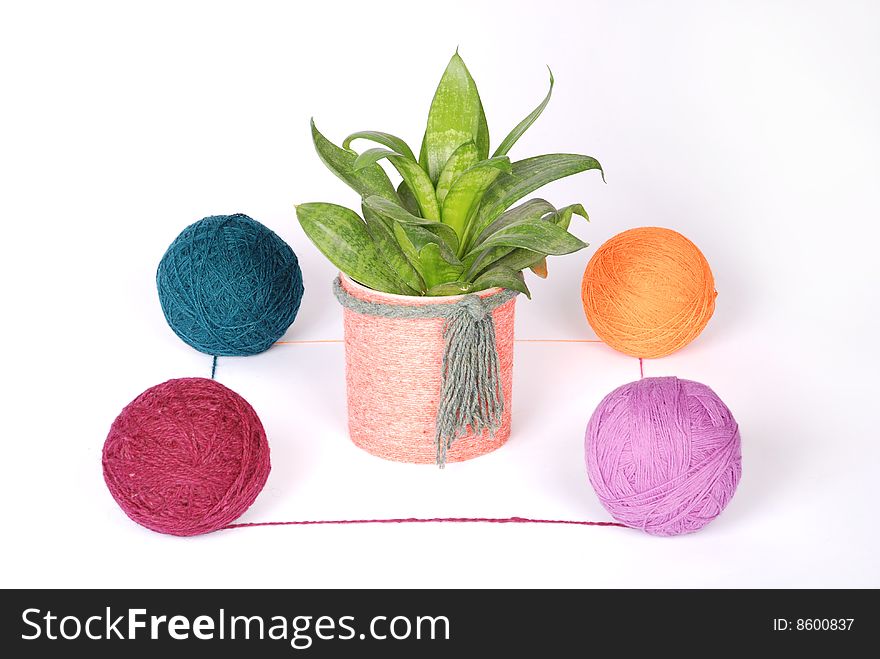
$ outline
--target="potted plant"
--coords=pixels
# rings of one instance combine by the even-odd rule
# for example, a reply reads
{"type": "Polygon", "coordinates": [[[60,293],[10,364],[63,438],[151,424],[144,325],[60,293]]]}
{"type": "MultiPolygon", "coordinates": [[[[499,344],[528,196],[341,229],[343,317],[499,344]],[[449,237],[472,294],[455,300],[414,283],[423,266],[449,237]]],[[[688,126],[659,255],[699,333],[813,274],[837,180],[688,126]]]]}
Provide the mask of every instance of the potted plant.
{"type": "Polygon", "coordinates": [[[567,231],[573,214],[589,219],[580,203],[558,209],[541,198],[512,206],[547,183],[583,171],[602,168],[593,157],[574,154],[543,155],[512,162],[507,153],[549,104],[554,79],[544,100],[504,138],[491,155],[487,122],[477,87],[457,51],[449,62],[433,98],[418,159],[405,141],[388,133],[371,131],[352,133],[337,147],[310,124],[315,148],[326,166],[362,196],[361,214],[330,202],[298,204],[296,214],[307,236],[341,272],[333,287],[344,309],[347,390],[350,435],[355,444],[380,457],[410,462],[445,462],[471,458],[497,448],[509,438],[515,294],[530,295],[523,276],[525,268],[546,278],[546,257],[579,251],[587,245],[567,231]],[[395,187],[379,161],[387,161],[401,177],[401,183],[395,187]],[[379,144],[358,154],[350,146],[357,139],[379,144]]]}

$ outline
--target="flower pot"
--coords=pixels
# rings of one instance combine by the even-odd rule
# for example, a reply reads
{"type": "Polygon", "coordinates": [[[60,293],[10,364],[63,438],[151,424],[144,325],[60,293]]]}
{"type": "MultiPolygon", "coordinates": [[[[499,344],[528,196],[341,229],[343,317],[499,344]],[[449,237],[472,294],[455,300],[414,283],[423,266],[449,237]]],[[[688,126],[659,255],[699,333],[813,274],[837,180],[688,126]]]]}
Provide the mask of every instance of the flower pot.
{"type": "MultiPolygon", "coordinates": [[[[360,313],[344,307],[344,329],[349,432],[353,443],[372,454],[390,460],[414,463],[434,463],[439,459],[435,433],[442,386],[445,343],[443,318],[392,318],[360,313]]],[[[492,310],[503,404],[500,425],[494,433],[484,430],[474,434],[468,426],[467,434],[454,440],[446,455],[446,462],[464,461],[495,450],[506,442],[510,434],[515,296],[492,310]]],[[[460,303],[465,296],[428,297],[404,296],[380,292],[364,287],[343,274],[340,278],[341,289],[355,300],[394,306],[444,305],[460,303]]],[[[485,299],[503,292],[496,287],[475,294],[485,299]]]]}

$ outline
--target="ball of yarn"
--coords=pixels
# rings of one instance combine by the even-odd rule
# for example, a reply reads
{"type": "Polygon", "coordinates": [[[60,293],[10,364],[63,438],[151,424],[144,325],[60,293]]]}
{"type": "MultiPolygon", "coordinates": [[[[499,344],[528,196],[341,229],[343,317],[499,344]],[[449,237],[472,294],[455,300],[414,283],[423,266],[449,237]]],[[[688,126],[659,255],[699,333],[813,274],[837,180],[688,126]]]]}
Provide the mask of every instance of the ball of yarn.
{"type": "Polygon", "coordinates": [[[158,267],[157,284],[161,305],[168,324],[183,341],[201,352],[217,356],[246,356],[265,351],[284,334],[296,317],[304,290],[301,272],[296,255],[282,239],[265,226],[243,214],[207,217],[187,227],[168,248],[158,267]]]}
{"type": "Polygon", "coordinates": [[[216,381],[200,378],[173,379],[148,389],[125,407],[113,423],[103,448],[102,464],[105,481],[114,499],[132,520],[154,531],[181,536],[189,536],[215,531],[234,521],[252,504],[264,486],[270,470],[269,448],[263,427],[253,408],[240,396],[216,381]]]}
{"type": "Polygon", "coordinates": [[[599,338],[611,347],[628,355],[643,358],[656,358],[668,355],[684,347],[699,335],[714,312],[716,294],[713,276],[708,263],[698,248],[684,236],[667,228],[646,227],[628,230],[615,236],[603,244],[590,260],[583,277],[581,295],[587,319],[599,338]]]}
{"type": "Polygon", "coordinates": [[[604,398],[590,419],[585,438],[586,463],[589,479],[601,502],[614,518],[625,525],[641,529],[651,534],[667,536],[697,531],[720,514],[734,494],[741,475],[740,433],[732,414],[718,396],[706,385],[673,377],[645,378],[620,387],[604,398]]]}

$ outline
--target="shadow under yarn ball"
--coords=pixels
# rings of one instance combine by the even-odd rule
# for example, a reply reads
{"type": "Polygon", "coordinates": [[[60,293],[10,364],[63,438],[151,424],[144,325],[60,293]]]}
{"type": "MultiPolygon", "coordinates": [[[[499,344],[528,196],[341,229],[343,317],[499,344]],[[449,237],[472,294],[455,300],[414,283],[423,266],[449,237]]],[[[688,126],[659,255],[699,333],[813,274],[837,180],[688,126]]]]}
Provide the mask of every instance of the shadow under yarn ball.
{"type": "Polygon", "coordinates": [[[741,476],[741,445],[738,425],[722,400],[705,384],[673,377],[647,378],[621,386],[604,398],[590,419],[585,440],[586,463],[589,479],[602,504],[617,521],[654,535],[669,536],[697,531],[720,514],[733,496],[741,476]]]}
{"type": "Polygon", "coordinates": [[[157,271],[157,287],[162,308],[169,326],[186,343],[204,353],[216,356],[247,356],[265,351],[281,338],[296,317],[304,290],[301,270],[294,251],[273,231],[244,214],[209,216],[187,227],[174,241],[163,256],[157,271]]]}
{"type": "Polygon", "coordinates": [[[112,496],[127,515],[137,523],[157,532],[181,536],[192,536],[217,530],[232,522],[245,512],[261,492],[270,472],[269,447],[264,429],[255,411],[241,396],[216,381],[203,378],[184,378],[166,381],[145,391],[123,409],[113,423],[103,446],[102,463],[105,481],[112,496]]]}

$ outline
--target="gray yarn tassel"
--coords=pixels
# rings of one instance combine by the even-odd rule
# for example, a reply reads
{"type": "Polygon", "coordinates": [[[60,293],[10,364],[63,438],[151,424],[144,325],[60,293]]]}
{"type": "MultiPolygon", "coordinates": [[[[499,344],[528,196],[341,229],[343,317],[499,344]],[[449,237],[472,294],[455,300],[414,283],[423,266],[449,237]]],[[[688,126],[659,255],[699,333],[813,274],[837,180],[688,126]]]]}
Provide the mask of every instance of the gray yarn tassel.
{"type": "Polygon", "coordinates": [[[469,428],[476,435],[487,429],[492,435],[501,427],[504,402],[500,379],[500,366],[496,346],[495,326],[492,316],[478,296],[470,295],[451,307],[453,311],[444,324],[445,347],[442,365],[442,387],[436,423],[437,464],[442,468],[445,464],[448,450],[455,440],[467,434],[469,428]]]}
{"type": "Polygon", "coordinates": [[[338,278],[333,283],[334,294],[341,305],[358,313],[380,317],[414,319],[445,318],[443,333],[445,344],[442,364],[441,393],[436,422],[437,463],[441,468],[445,466],[448,450],[455,440],[467,434],[469,428],[475,435],[487,430],[493,435],[501,426],[504,407],[504,398],[500,375],[500,365],[496,344],[495,328],[492,311],[515,297],[519,293],[508,289],[484,298],[471,294],[454,303],[411,306],[391,305],[357,299],[347,293],[338,278]]]}

